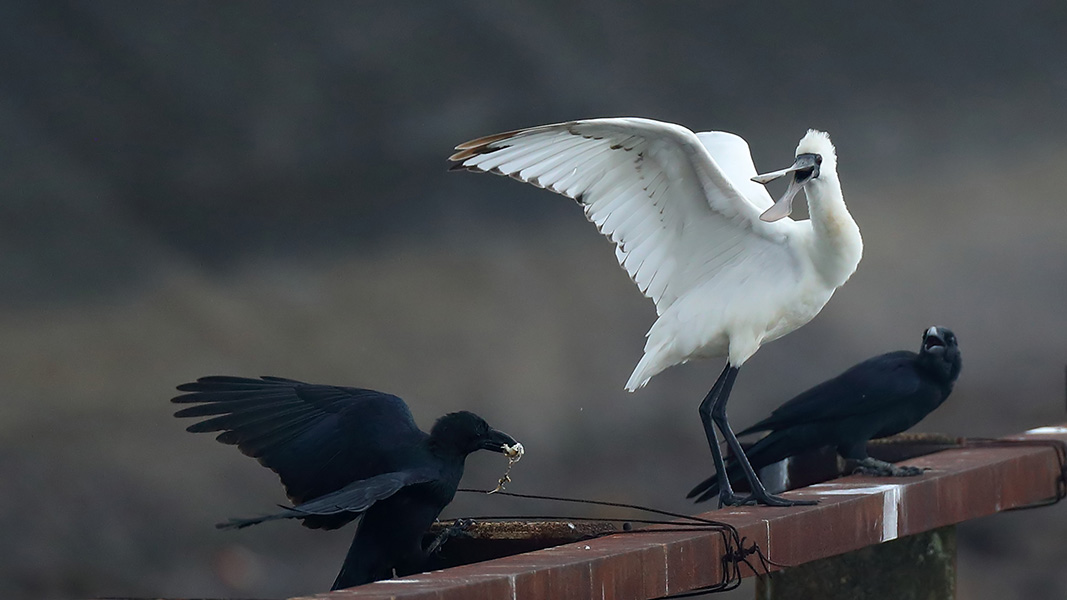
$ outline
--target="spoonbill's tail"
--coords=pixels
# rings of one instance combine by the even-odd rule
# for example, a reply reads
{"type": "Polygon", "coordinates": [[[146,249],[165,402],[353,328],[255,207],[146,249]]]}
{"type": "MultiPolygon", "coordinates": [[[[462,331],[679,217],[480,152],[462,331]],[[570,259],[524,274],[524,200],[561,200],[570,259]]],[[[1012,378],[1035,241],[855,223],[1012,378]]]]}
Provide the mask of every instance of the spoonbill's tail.
{"type": "Polygon", "coordinates": [[[658,348],[647,350],[644,355],[635,368],[626,384],[625,389],[631,393],[645,386],[651,378],[668,367],[671,364],[663,360],[662,348],[658,348]]]}

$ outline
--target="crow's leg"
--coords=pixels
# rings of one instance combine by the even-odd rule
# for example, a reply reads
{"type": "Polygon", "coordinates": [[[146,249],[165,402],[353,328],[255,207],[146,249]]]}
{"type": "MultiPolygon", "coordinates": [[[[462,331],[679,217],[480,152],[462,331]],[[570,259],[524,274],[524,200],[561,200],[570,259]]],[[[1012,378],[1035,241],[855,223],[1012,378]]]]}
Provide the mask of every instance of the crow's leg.
{"type": "Polygon", "coordinates": [[[465,533],[474,523],[474,519],[462,518],[456,520],[453,524],[443,529],[428,546],[425,551],[425,555],[428,556],[440,550],[441,546],[450,539],[470,534],[465,533]]]}

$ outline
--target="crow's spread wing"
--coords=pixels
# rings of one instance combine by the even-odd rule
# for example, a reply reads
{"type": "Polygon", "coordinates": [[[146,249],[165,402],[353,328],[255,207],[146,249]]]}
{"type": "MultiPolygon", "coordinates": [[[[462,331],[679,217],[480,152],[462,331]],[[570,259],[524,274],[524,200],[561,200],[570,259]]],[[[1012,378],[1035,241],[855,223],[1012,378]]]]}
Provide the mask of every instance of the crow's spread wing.
{"type": "Polygon", "coordinates": [[[218,441],[237,446],[241,451],[277,473],[294,505],[301,505],[361,481],[394,482],[393,472],[400,469],[411,452],[426,436],[416,425],[405,403],[398,397],[366,389],[310,384],[276,377],[248,378],[215,376],[202,378],[178,387],[184,394],[173,399],[178,404],[196,404],[178,411],[176,417],[210,417],[188,427],[189,432],[219,432],[218,441]],[[390,475],[381,480],[375,478],[384,474],[390,475]]]}
{"type": "Polygon", "coordinates": [[[388,498],[406,486],[435,481],[437,474],[431,469],[416,470],[384,473],[367,479],[354,482],[336,491],[291,508],[285,507],[281,512],[254,518],[242,519],[232,519],[225,523],[218,525],[219,528],[241,528],[271,520],[291,518],[302,519],[343,514],[353,515],[364,512],[376,502],[388,498]]]}

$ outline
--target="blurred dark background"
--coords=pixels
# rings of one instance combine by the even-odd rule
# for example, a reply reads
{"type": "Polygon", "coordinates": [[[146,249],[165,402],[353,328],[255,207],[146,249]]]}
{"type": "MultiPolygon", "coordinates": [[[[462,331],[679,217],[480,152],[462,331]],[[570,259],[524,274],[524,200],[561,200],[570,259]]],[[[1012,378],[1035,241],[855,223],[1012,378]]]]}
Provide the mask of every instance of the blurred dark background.
{"type": "MultiPolygon", "coordinates": [[[[4,3],[0,6],[0,378],[0,597],[59,598],[108,595],[282,597],[328,589],[351,536],[351,528],[325,535],[282,522],[235,533],[215,531],[213,522],[268,510],[284,498],[273,474],[208,436],[187,434],[168,403],[176,384],[207,374],[275,375],[388,390],[407,399],[422,426],[451,409],[470,408],[526,443],[527,458],[513,470],[513,491],[576,495],[692,512],[683,494],[712,469],[695,408],[722,366],[708,361],[671,369],[635,395],[622,392],[655,314],[573,202],[505,179],[445,172],[455,143],[497,131],[582,117],[633,115],[734,132],[749,139],[758,169],[783,168],[808,126],[829,130],[837,146],[846,201],[863,231],[867,251],[857,273],[810,325],[764,349],[749,363],[730,404],[733,423],[744,427],[796,393],[877,352],[918,346],[922,330],[933,323],[952,327],[960,337],[965,367],[954,396],[917,429],[987,437],[1064,421],[1064,366],[1067,361],[1067,221],[1064,200],[1067,129],[1067,5],[1062,2],[878,3],[680,2],[627,5],[606,1],[460,2],[243,3],[152,2],[4,3]]],[[[960,598],[1063,598],[1067,591],[1067,510],[1060,506],[971,522],[960,528],[960,598]]],[[[527,509],[504,498],[462,496],[446,514],[513,514],[527,509]]],[[[504,468],[500,456],[473,455],[466,484],[490,487],[504,468]]]]}

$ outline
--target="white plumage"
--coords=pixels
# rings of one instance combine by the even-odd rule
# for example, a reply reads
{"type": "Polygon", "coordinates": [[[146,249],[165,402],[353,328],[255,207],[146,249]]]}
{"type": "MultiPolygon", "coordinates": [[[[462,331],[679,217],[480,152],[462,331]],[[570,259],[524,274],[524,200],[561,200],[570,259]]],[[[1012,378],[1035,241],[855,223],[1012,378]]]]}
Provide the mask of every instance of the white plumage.
{"type": "Polygon", "coordinates": [[[695,133],[678,125],[640,118],[615,118],[586,120],[536,127],[481,138],[456,146],[456,168],[503,174],[578,200],[588,219],[616,244],[617,259],[643,293],[654,302],[659,317],[648,332],[644,353],[625,388],[636,391],[665,368],[697,358],[727,357],[731,366],[740,367],[764,343],[778,338],[809,322],[856,269],[862,253],[861,236],[844,203],[837,174],[835,150],[826,133],[810,130],[800,142],[795,155],[817,155],[820,161],[802,182],[798,165],[773,175],[795,174],[796,180],[777,206],[760,183],[745,140],[726,132],[695,133]],[[811,220],[795,221],[786,217],[792,197],[802,187],[807,195],[811,220]]]}

